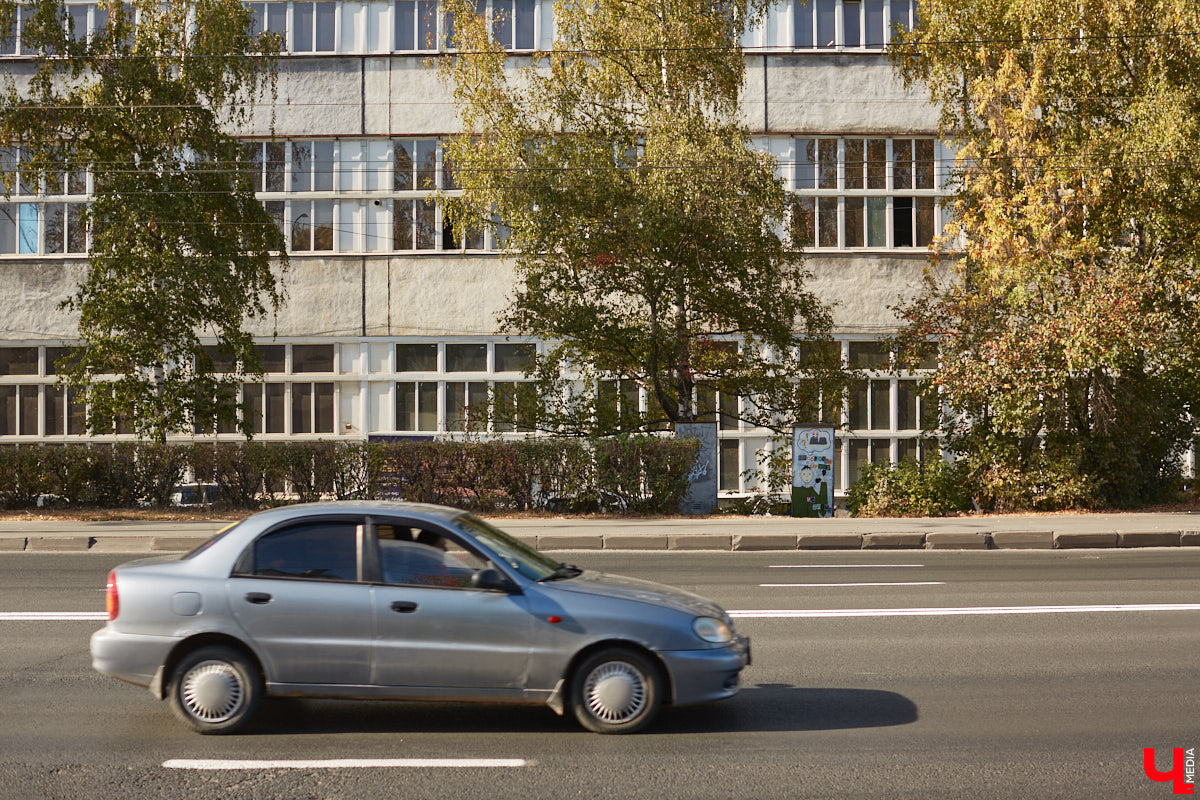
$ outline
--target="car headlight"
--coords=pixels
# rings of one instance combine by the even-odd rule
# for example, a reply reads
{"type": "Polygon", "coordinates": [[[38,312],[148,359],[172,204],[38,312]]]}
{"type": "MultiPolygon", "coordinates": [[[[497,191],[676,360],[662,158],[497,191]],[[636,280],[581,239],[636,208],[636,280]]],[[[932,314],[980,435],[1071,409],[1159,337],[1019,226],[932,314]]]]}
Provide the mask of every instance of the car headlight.
{"type": "Polygon", "coordinates": [[[730,642],[734,637],[733,631],[729,624],[718,618],[704,616],[695,618],[692,625],[695,634],[701,639],[708,642],[722,644],[730,642]]]}

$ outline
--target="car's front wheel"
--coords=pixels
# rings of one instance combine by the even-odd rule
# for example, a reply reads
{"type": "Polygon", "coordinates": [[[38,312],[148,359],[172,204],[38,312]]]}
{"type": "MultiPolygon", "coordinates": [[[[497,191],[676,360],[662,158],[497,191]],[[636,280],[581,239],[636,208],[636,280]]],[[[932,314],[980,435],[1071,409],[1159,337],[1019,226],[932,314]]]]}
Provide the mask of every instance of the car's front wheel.
{"type": "Polygon", "coordinates": [[[174,713],[185,725],[202,734],[220,734],[236,732],[247,723],[258,707],[263,690],[261,676],[253,664],[238,650],[222,646],[209,646],[197,649],[183,657],[174,670],[169,687],[168,697],[174,713]]]}
{"type": "Polygon", "coordinates": [[[571,682],[571,702],[574,713],[581,725],[594,732],[610,734],[639,731],[652,721],[661,703],[662,681],[658,668],[650,659],[635,650],[627,648],[609,648],[590,655],[577,666],[571,682]]]}

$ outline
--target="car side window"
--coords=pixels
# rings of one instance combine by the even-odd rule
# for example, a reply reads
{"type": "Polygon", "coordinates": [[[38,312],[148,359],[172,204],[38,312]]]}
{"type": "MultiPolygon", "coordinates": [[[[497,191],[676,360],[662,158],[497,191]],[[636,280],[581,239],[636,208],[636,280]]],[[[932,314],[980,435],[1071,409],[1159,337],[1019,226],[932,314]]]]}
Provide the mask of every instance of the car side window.
{"type": "Polygon", "coordinates": [[[474,571],[487,566],[487,562],[449,538],[435,531],[397,524],[378,524],[375,529],[379,550],[381,576],[384,583],[452,588],[469,588],[474,571]]]}
{"type": "Polygon", "coordinates": [[[258,539],[253,545],[253,558],[248,570],[241,573],[261,577],[296,578],[313,580],[358,581],[357,535],[358,525],[349,521],[330,521],[301,524],[274,531],[258,539]]]}

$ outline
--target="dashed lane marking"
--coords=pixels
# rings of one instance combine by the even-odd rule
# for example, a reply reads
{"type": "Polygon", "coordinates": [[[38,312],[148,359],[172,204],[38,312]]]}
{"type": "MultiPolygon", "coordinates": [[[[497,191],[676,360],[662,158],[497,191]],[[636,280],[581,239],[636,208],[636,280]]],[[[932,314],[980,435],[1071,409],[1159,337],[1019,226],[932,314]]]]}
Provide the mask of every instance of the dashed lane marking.
{"type": "Polygon", "coordinates": [[[106,612],[0,612],[0,621],[46,621],[107,620],[108,616],[106,612]]]}
{"type": "Polygon", "coordinates": [[[769,568],[819,569],[832,569],[837,568],[841,569],[856,568],[922,568],[927,565],[921,564],[781,564],[779,565],[769,565],[769,568]]]}
{"type": "Polygon", "coordinates": [[[1187,604],[1133,604],[1109,605],[1041,606],[954,607],[940,608],[935,607],[919,608],[858,609],[733,610],[728,612],[731,617],[744,619],[801,618],[863,617],[999,615],[1088,613],[1200,611],[1200,603],[1187,604]]]}
{"type": "Polygon", "coordinates": [[[822,588],[837,587],[873,587],[896,586],[934,586],[945,585],[945,582],[935,581],[921,581],[917,582],[853,582],[831,583],[769,583],[759,584],[760,587],[772,588],[801,587],[813,588],[818,587],[822,588]]]}
{"type": "Polygon", "coordinates": [[[345,769],[368,768],[513,768],[526,766],[527,760],[516,758],[393,758],[389,759],[337,759],[315,760],[230,760],[174,759],[165,761],[162,766],[168,769],[197,770],[261,770],[284,769],[345,769]]]}

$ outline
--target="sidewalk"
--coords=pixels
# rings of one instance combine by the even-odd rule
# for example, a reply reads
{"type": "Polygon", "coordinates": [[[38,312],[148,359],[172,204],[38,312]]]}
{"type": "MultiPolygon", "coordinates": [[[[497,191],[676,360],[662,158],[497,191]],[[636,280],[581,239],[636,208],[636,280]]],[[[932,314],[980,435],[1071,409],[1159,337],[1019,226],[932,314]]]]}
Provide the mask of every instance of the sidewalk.
{"type": "MultiPolygon", "coordinates": [[[[561,518],[505,518],[493,520],[497,526],[544,550],[718,550],[729,551],[821,549],[1039,549],[1200,546],[1200,513],[1163,512],[1062,515],[879,519],[796,519],[785,517],[734,517],[639,519],[561,518]]],[[[192,549],[229,523],[220,521],[141,521],[95,522],[63,520],[0,521],[0,552],[177,552],[192,549]]]]}

